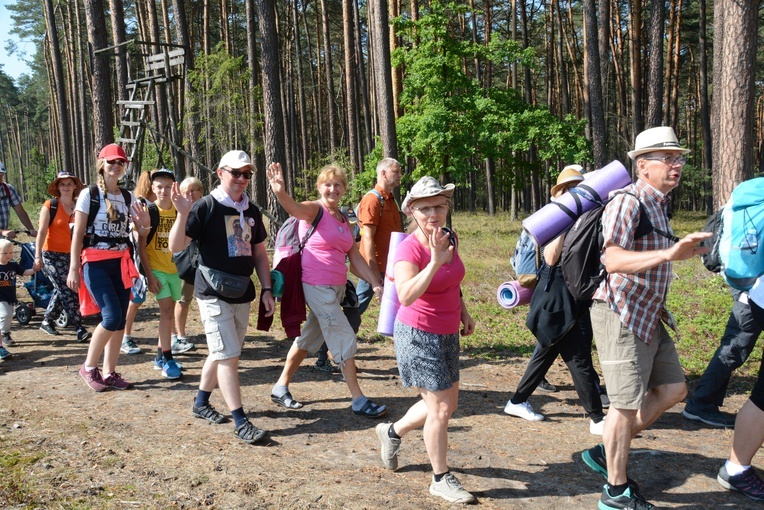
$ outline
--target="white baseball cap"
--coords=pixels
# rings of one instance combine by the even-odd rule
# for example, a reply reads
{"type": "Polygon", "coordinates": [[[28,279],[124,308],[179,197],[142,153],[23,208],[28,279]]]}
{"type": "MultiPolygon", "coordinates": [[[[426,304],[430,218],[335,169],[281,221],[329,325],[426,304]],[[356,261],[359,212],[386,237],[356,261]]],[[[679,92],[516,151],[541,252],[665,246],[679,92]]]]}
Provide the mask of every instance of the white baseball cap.
{"type": "Polygon", "coordinates": [[[218,169],[226,167],[234,170],[246,167],[250,167],[253,173],[256,169],[249,156],[246,152],[239,150],[233,150],[224,154],[219,163],[218,169]]]}

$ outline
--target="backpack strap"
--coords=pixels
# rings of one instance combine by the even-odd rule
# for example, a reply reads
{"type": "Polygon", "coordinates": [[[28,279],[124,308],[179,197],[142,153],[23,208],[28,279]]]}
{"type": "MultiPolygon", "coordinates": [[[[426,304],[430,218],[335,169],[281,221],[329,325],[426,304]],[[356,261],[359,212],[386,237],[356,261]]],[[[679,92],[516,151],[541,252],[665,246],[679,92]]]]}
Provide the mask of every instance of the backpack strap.
{"type": "Polygon", "coordinates": [[[59,204],[59,199],[57,198],[51,198],[50,202],[49,203],[49,220],[48,225],[52,224],[53,221],[57,213],[58,208],[59,204]]]}
{"type": "Polygon", "coordinates": [[[377,196],[378,199],[380,203],[380,217],[382,217],[384,205],[384,198],[375,188],[370,190],[367,194],[371,193],[377,196]]]}
{"type": "Polygon", "coordinates": [[[655,228],[650,220],[645,207],[641,200],[632,192],[625,192],[623,193],[633,196],[638,201],[640,214],[638,226],[635,231],[634,238],[637,239],[644,237],[654,232],[666,238],[675,243],[679,241],[679,238],[663,230],[655,228]]]}
{"type": "Polygon", "coordinates": [[[604,202],[596,190],[590,186],[585,184],[580,184],[577,186],[573,187],[568,190],[576,205],[576,212],[573,211],[558,201],[551,202],[559,208],[572,219],[575,221],[583,212],[583,207],[582,198],[599,206],[604,206],[604,202]]]}
{"type": "Polygon", "coordinates": [[[323,215],[323,206],[318,202],[319,209],[317,214],[307,231],[300,242],[298,246],[300,252],[302,252],[307,242],[317,227],[317,226],[323,215]]]}
{"type": "Polygon", "coordinates": [[[10,202],[11,198],[11,194],[10,189],[7,183],[3,182],[2,183],[2,188],[4,191],[4,196],[0,198],[5,198],[9,200],[10,202]]]}
{"type": "Polygon", "coordinates": [[[96,184],[90,184],[88,188],[90,196],[87,225],[86,232],[92,228],[100,206],[100,190],[96,184]]]}
{"type": "Polygon", "coordinates": [[[158,206],[152,203],[147,206],[150,219],[150,230],[148,235],[146,239],[146,243],[147,247],[155,235],[158,229],[160,219],[160,215],[158,206]]]}

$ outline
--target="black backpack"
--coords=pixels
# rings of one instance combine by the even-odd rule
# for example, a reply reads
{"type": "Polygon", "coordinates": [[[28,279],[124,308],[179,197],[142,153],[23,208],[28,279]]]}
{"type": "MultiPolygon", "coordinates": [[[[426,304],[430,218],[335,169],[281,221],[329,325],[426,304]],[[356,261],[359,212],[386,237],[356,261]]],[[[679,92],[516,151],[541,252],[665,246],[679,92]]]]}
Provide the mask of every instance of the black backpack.
{"type": "MultiPolygon", "coordinates": [[[[93,246],[99,242],[118,243],[123,243],[133,246],[129,237],[121,238],[111,238],[109,237],[103,238],[94,234],[92,227],[100,207],[100,190],[96,184],[92,184],[88,186],[90,197],[86,230],[83,245],[85,247],[93,246]]],[[[131,197],[130,192],[123,188],[119,188],[127,208],[127,214],[129,217],[131,204],[131,197]]]]}
{"type": "Polygon", "coordinates": [[[719,245],[722,237],[723,229],[723,219],[722,215],[724,206],[711,215],[708,219],[702,231],[713,233],[712,237],[704,240],[700,243],[700,247],[709,247],[710,251],[701,256],[702,263],[708,270],[715,273],[719,273],[722,267],[722,263],[719,251],[719,245]]]}
{"type": "MultiPolygon", "coordinates": [[[[575,299],[583,301],[590,300],[607,273],[600,259],[604,242],[601,218],[606,204],[601,204],[593,209],[581,215],[566,234],[560,260],[563,275],[567,288],[575,299]]],[[[638,239],[655,232],[675,242],[680,239],[660,229],[654,228],[641,201],[639,201],[640,216],[634,238],[638,239]]],[[[636,195],[626,192],[637,199],[636,195]]]]}

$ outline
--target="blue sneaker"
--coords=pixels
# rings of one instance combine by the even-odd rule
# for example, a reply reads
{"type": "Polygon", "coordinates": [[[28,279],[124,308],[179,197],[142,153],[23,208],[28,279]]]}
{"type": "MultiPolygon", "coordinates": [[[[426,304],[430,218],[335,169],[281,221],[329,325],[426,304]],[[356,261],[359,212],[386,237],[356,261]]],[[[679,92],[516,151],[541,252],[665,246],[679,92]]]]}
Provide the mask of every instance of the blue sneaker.
{"type": "MultiPolygon", "coordinates": [[[[161,370],[164,368],[164,364],[165,364],[164,358],[154,358],[154,370],[161,370]]],[[[181,369],[183,368],[181,363],[176,361],[177,366],[181,369]]]]}
{"type": "Polygon", "coordinates": [[[12,355],[6,348],[1,345],[0,346],[0,360],[4,360],[12,356],[12,355]]]}
{"type": "Polygon", "coordinates": [[[162,375],[166,378],[173,380],[174,379],[179,379],[182,375],[181,367],[178,364],[174,359],[172,359],[165,362],[162,370],[162,375]]]}

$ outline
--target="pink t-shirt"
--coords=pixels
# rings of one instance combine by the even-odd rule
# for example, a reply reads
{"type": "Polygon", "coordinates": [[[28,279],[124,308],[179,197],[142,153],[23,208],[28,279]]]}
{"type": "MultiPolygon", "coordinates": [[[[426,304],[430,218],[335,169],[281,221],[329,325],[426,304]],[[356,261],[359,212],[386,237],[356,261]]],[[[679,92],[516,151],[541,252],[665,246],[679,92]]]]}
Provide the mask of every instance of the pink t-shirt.
{"type": "MultiPolygon", "coordinates": [[[[437,334],[453,334],[458,332],[460,328],[461,317],[460,284],[465,275],[465,267],[455,249],[453,258],[450,264],[444,264],[438,269],[425,293],[409,306],[401,306],[398,311],[397,319],[406,325],[437,334]]],[[[421,272],[431,260],[429,248],[422,245],[414,235],[409,235],[398,245],[395,255],[395,264],[399,261],[408,261],[418,266],[421,272]]]]}
{"type": "MultiPolygon", "coordinates": [[[[303,282],[311,285],[345,285],[347,281],[346,255],[352,247],[354,240],[351,230],[346,222],[335,219],[327,209],[322,205],[324,209],[322,217],[302,252],[302,260],[303,282]]],[[[304,221],[300,221],[298,231],[301,240],[311,225],[304,221]]]]}

